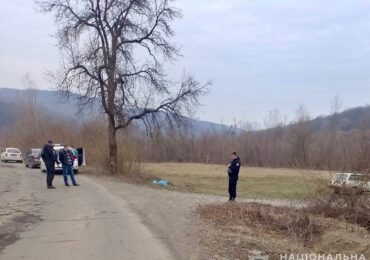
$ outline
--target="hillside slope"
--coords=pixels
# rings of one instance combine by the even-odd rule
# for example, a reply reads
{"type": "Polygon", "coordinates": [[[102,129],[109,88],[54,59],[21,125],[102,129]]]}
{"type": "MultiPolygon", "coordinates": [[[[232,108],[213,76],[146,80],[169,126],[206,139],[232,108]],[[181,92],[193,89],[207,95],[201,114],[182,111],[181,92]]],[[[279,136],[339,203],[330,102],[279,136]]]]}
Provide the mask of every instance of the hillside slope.
{"type": "MultiPolygon", "coordinates": [[[[309,124],[314,131],[321,131],[330,130],[335,123],[337,130],[348,131],[361,127],[370,128],[370,106],[363,106],[349,109],[334,115],[326,116],[321,116],[314,119],[310,120],[309,124]]],[[[66,118],[78,118],[83,121],[89,118],[91,114],[91,111],[87,111],[77,114],[77,95],[72,95],[67,102],[56,91],[42,90],[37,90],[37,102],[39,106],[43,108],[48,112],[52,114],[62,116],[66,118]]],[[[25,95],[25,90],[5,88],[0,88],[0,127],[8,125],[14,121],[15,113],[11,108],[15,106],[20,97],[25,95]]],[[[203,133],[208,131],[213,132],[220,132],[229,129],[229,126],[211,122],[189,118],[188,124],[193,134],[203,133]]],[[[98,102],[96,107],[99,107],[98,102]]]]}
{"type": "MultiPolygon", "coordinates": [[[[58,93],[57,91],[41,90],[36,90],[36,96],[37,104],[49,113],[67,118],[79,118],[79,120],[83,121],[89,118],[91,114],[91,111],[87,111],[77,114],[77,103],[78,95],[72,95],[67,102],[58,93]]],[[[9,125],[14,121],[15,115],[14,113],[6,113],[3,111],[9,111],[8,107],[14,106],[19,100],[18,99],[26,94],[25,90],[5,88],[0,88],[0,125],[9,125]]],[[[228,126],[211,122],[189,118],[188,123],[193,133],[202,133],[208,131],[212,131],[219,132],[228,129],[228,126]]],[[[98,109],[99,105],[97,101],[96,106],[98,109]]]]}

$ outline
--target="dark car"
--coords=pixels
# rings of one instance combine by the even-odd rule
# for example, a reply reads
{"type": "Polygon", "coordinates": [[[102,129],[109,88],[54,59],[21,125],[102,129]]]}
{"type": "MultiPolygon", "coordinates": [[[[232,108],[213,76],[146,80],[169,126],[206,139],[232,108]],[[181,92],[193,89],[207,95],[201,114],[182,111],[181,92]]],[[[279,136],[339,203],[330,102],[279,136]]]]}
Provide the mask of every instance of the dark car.
{"type": "Polygon", "coordinates": [[[25,154],[24,158],[24,162],[26,167],[37,168],[41,167],[40,166],[41,149],[37,148],[31,148],[33,149],[29,149],[25,154]]]}

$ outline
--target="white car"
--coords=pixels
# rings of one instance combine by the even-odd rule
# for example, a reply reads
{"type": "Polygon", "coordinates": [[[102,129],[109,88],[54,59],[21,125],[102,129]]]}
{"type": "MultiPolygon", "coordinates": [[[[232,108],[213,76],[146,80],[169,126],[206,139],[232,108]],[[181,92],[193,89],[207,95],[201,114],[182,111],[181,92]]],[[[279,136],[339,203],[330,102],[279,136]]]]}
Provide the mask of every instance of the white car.
{"type": "Polygon", "coordinates": [[[370,181],[367,177],[366,175],[358,173],[338,173],[333,176],[330,186],[337,192],[341,191],[339,190],[345,188],[355,189],[359,191],[370,191],[370,181]]]}
{"type": "MultiPolygon", "coordinates": [[[[77,160],[76,158],[73,162],[73,170],[75,174],[78,174],[79,167],[81,166],[85,166],[85,157],[84,150],[83,148],[80,148],[76,149],[78,152],[77,160]]],[[[52,146],[54,147],[54,149],[56,152],[59,159],[59,153],[63,148],[64,150],[64,145],[56,144],[52,146]]],[[[46,168],[45,163],[42,158],[42,156],[41,155],[40,162],[40,169],[42,172],[46,172],[46,168]]],[[[62,172],[62,164],[55,163],[55,171],[58,172],[62,172]]]]}
{"type": "Polygon", "coordinates": [[[0,158],[2,162],[14,161],[17,162],[22,163],[23,161],[22,155],[21,151],[17,148],[3,148],[1,151],[0,158]]]}

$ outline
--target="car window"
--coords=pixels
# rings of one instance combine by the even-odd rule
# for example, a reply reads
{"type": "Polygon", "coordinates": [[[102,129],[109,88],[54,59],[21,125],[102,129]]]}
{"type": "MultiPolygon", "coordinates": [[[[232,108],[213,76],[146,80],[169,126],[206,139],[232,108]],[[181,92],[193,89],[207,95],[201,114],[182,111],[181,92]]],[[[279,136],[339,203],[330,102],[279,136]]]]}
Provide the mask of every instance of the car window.
{"type": "Polygon", "coordinates": [[[37,155],[41,154],[41,149],[32,149],[32,154],[37,155]]]}
{"type": "Polygon", "coordinates": [[[338,174],[334,176],[334,181],[344,181],[346,179],[347,175],[345,174],[338,174]]]}
{"type": "Polygon", "coordinates": [[[7,153],[20,153],[20,150],[19,149],[11,148],[9,149],[7,149],[7,153]]]}
{"type": "Polygon", "coordinates": [[[363,181],[365,180],[365,176],[363,175],[351,175],[349,178],[349,180],[354,181],[363,181]]]}

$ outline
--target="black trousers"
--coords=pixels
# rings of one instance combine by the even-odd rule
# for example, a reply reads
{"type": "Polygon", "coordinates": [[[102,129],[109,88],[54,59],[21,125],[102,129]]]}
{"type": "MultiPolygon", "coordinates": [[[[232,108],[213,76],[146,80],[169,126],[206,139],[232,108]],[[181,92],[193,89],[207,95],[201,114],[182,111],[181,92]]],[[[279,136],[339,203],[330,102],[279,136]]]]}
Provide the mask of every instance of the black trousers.
{"type": "Polygon", "coordinates": [[[54,180],[55,170],[55,166],[54,162],[50,163],[52,162],[49,162],[45,163],[47,174],[46,180],[47,184],[47,186],[52,186],[53,178],[54,180]]]}
{"type": "Polygon", "coordinates": [[[229,198],[231,199],[235,199],[236,197],[237,185],[238,177],[230,177],[229,175],[229,190],[228,188],[229,194],[229,198]]]}

